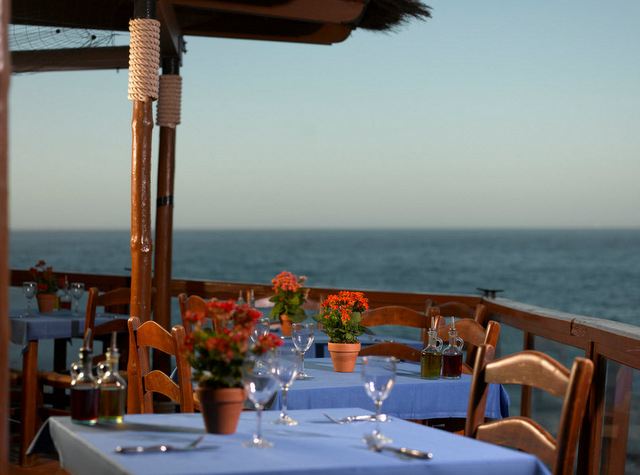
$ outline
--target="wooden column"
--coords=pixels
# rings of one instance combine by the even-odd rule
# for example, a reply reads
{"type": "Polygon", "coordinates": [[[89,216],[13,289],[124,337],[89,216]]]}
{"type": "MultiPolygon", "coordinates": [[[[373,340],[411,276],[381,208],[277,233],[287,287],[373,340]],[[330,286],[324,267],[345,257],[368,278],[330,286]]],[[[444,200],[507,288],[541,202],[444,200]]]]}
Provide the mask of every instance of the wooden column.
{"type": "Polygon", "coordinates": [[[9,308],[8,295],[9,282],[8,263],[8,141],[8,92],[10,72],[10,57],[8,51],[7,26],[10,20],[10,0],[0,0],[0,384],[1,388],[0,393],[0,473],[9,473],[9,383],[9,362],[8,351],[10,340],[10,334],[8,312],[9,308]]]}
{"type": "MultiPolygon", "coordinates": [[[[135,0],[134,5],[134,13],[130,28],[132,37],[130,59],[129,99],[133,100],[132,137],[131,200],[131,253],[132,265],[130,315],[139,317],[142,322],[149,320],[151,307],[152,254],[153,248],[151,232],[151,215],[150,211],[151,191],[151,153],[153,122],[153,115],[152,101],[157,98],[157,72],[159,60],[159,25],[157,25],[157,52],[153,41],[148,41],[154,34],[149,34],[142,43],[146,44],[138,49],[138,40],[133,39],[134,33],[144,29],[139,20],[155,20],[155,0],[135,0]],[[153,86],[154,76],[155,67],[155,86],[153,86]]],[[[140,407],[135,384],[128,384],[128,413],[140,412],[140,407]]],[[[128,368],[130,381],[134,381],[138,371],[130,361],[128,368]]],[[[152,31],[158,22],[153,21],[141,22],[150,25],[152,31]]]]}
{"type": "MultiPolygon", "coordinates": [[[[154,274],[154,285],[156,293],[154,299],[154,320],[170,332],[171,325],[171,299],[172,255],[173,205],[175,162],[176,125],[179,121],[179,94],[176,102],[171,98],[167,98],[164,94],[172,94],[173,91],[164,89],[162,80],[171,77],[179,80],[179,58],[165,58],[163,62],[163,75],[161,79],[160,94],[158,104],[158,117],[157,124],[160,128],[158,170],[157,187],[154,274]],[[164,114],[167,99],[171,103],[177,103],[177,114],[164,114]]],[[[170,358],[165,354],[158,352],[153,353],[153,367],[166,373],[170,373],[170,358]]]]}

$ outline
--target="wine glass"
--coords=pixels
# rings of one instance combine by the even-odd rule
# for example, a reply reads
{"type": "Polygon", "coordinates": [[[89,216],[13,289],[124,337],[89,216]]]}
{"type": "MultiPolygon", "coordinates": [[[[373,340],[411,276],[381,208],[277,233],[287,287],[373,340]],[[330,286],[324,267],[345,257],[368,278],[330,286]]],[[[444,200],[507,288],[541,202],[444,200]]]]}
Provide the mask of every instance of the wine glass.
{"type": "Polygon", "coordinates": [[[79,316],[78,309],[79,301],[83,294],[85,289],[84,283],[71,283],[70,286],[72,297],[75,302],[74,316],[79,316]]]}
{"type": "Polygon", "coordinates": [[[281,347],[276,350],[277,362],[275,366],[275,371],[276,379],[279,381],[282,392],[282,410],[279,418],[272,420],[271,424],[290,425],[297,425],[299,422],[291,418],[287,413],[287,398],[288,390],[292,383],[296,378],[301,368],[301,361],[300,354],[295,348],[289,347],[281,347]]]}
{"type": "MultiPolygon", "coordinates": [[[[29,281],[23,283],[23,292],[25,297],[27,301],[27,311],[26,316],[32,316],[31,305],[31,299],[35,296],[37,288],[37,282],[29,281]]],[[[21,313],[20,317],[24,316],[21,313]]]]}
{"type": "Polygon", "coordinates": [[[376,428],[371,434],[377,442],[383,444],[392,442],[392,440],[381,433],[380,426],[380,410],[383,402],[388,396],[395,382],[396,370],[396,359],[392,357],[374,356],[367,356],[362,358],[362,367],[361,374],[367,395],[372,399],[375,405],[376,413],[376,428]]]}
{"type": "Polygon", "coordinates": [[[245,358],[242,367],[242,380],[249,399],[253,403],[257,413],[257,430],[252,439],[242,444],[243,446],[253,448],[263,448],[272,447],[273,443],[264,440],[262,436],[262,413],[264,406],[275,394],[279,386],[279,382],[275,376],[275,367],[277,363],[276,356],[272,353],[260,355],[250,355],[245,358]]]}
{"type": "Polygon", "coordinates": [[[261,316],[258,320],[255,326],[251,337],[254,342],[257,342],[260,336],[267,335],[270,330],[270,319],[266,316],[261,316]]]}
{"type": "Polygon", "coordinates": [[[313,378],[304,372],[304,354],[311,346],[314,340],[315,330],[315,323],[295,323],[292,327],[292,338],[295,348],[301,353],[301,369],[296,379],[304,380],[313,378]]]}

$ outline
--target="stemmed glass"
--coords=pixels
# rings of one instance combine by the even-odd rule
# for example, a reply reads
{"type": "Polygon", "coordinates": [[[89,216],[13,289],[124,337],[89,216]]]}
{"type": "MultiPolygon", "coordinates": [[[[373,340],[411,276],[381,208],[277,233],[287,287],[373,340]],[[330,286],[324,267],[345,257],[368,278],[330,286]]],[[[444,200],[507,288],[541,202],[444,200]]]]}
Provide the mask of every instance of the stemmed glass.
{"type": "Polygon", "coordinates": [[[272,447],[273,443],[264,440],[262,436],[262,413],[264,406],[274,395],[278,389],[279,383],[275,376],[275,367],[277,363],[277,359],[273,353],[270,352],[262,355],[250,355],[245,358],[242,367],[242,380],[249,399],[253,403],[257,413],[257,430],[252,439],[244,443],[243,446],[253,448],[263,448],[272,447]]]}
{"type": "Polygon", "coordinates": [[[269,317],[264,316],[259,318],[254,328],[251,338],[254,342],[257,342],[260,336],[267,335],[270,330],[270,321],[269,317]]]}
{"type": "MultiPolygon", "coordinates": [[[[37,288],[37,282],[29,281],[23,283],[23,289],[24,295],[27,301],[27,311],[26,315],[28,316],[32,315],[31,306],[31,300],[35,295],[37,288]]],[[[20,317],[24,316],[21,313],[20,317]]]]}
{"type": "Polygon", "coordinates": [[[383,444],[392,442],[392,439],[383,435],[380,429],[380,410],[383,402],[388,396],[395,382],[396,370],[396,359],[392,357],[372,356],[367,356],[362,358],[362,367],[361,374],[367,395],[372,399],[375,405],[376,415],[376,427],[372,435],[378,443],[383,444]]]}
{"type": "Polygon", "coordinates": [[[292,338],[295,348],[301,353],[301,369],[297,377],[298,380],[310,379],[313,377],[305,373],[304,368],[304,354],[311,346],[314,340],[315,330],[315,323],[296,323],[292,325],[292,338]]]}
{"type": "Polygon", "coordinates": [[[280,384],[282,392],[282,410],[279,418],[271,421],[272,424],[291,425],[297,425],[299,422],[291,418],[287,413],[287,398],[288,390],[292,383],[296,378],[301,368],[301,360],[300,355],[295,348],[287,347],[281,347],[276,350],[277,359],[277,363],[275,367],[275,375],[280,384]]]}
{"type": "Polygon", "coordinates": [[[74,316],[79,316],[78,309],[79,301],[83,294],[85,289],[84,283],[71,283],[70,287],[72,296],[75,302],[74,316]]]}

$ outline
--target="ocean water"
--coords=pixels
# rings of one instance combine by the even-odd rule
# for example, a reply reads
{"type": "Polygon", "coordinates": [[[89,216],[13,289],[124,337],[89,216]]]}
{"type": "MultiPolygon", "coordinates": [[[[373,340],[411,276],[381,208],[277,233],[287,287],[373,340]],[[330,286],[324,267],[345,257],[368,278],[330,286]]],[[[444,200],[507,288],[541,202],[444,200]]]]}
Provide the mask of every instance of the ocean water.
{"type": "MultiPolygon", "coordinates": [[[[281,270],[308,276],[307,286],[324,286],[368,290],[478,294],[477,287],[504,289],[499,295],[510,299],[566,312],[640,325],[640,230],[400,230],[196,231],[176,230],[173,239],[173,278],[205,279],[218,281],[268,283],[281,270]]],[[[116,231],[15,231],[10,233],[10,268],[26,269],[43,259],[56,270],[127,275],[131,266],[129,230],[116,231]]],[[[23,305],[18,288],[11,292],[11,306],[23,305]]]]}

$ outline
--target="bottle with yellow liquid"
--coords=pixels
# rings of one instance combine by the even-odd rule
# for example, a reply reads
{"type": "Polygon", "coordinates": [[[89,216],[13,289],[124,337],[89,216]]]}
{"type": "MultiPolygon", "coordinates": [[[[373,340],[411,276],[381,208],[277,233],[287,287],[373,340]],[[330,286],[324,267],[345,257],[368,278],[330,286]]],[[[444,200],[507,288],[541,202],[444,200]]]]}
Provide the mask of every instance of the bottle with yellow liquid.
{"type": "Polygon", "coordinates": [[[428,331],[428,344],[423,350],[421,356],[421,379],[439,379],[442,367],[442,352],[443,342],[437,335],[437,330],[431,327],[428,331]]]}
{"type": "Polygon", "coordinates": [[[117,348],[113,347],[106,350],[106,361],[98,367],[99,378],[98,382],[100,386],[99,395],[98,420],[100,422],[122,423],[124,415],[127,389],[127,385],[125,381],[120,375],[118,371],[120,354],[117,348]]]}

